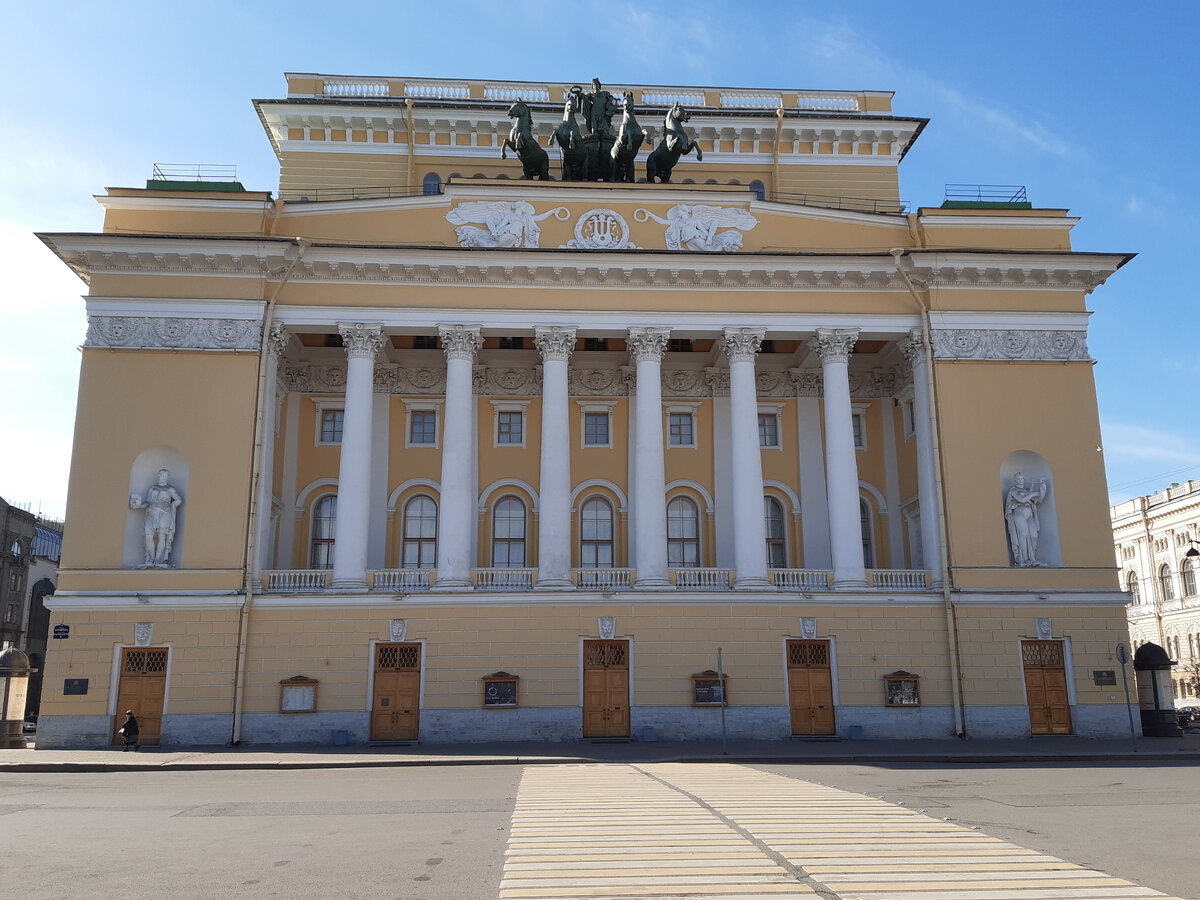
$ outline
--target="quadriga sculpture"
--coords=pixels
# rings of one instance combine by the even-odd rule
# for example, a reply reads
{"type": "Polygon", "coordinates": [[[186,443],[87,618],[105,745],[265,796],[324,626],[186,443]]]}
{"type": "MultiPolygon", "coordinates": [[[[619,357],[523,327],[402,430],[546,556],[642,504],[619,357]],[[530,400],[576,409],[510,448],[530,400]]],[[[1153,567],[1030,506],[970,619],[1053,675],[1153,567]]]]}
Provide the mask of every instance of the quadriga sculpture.
{"type": "Polygon", "coordinates": [[[648,156],[646,165],[647,181],[653,183],[656,179],[661,183],[669,183],[672,169],[681,156],[695,150],[697,161],[702,160],[702,152],[697,141],[690,140],[682,124],[690,119],[689,113],[677,101],[667,112],[664,122],[664,137],[655,150],[648,156]]]}
{"type": "Polygon", "coordinates": [[[635,165],[635,158],[645,138],[645,134],[635,118],[633,103],[633,93],[625,90],[621,123],[611,153],[614,164],[614,180],[618,182],[632,183],[636,182],[635,165]]]}
{"type": "Polygon", "coordinates": [[[523,100],[518,99],[510,107],[507,114],[515,120],[508,138],[502,144],[502,159],[507,159],[507,151],[511,149],[522,163],[524,179],[549,180],[549,157],[545,149],[541,147],[532,131],[532,119],[529,107],[523,100]]]}

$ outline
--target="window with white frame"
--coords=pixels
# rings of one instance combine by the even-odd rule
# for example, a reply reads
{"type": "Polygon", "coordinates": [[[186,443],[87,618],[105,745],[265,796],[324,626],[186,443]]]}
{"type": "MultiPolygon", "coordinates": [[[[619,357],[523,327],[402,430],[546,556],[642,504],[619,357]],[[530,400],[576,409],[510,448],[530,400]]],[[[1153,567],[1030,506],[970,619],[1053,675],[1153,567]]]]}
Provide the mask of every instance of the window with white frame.
{"type": "Polygon", "coordinates": [[[492,566],[499,568],[521,568],[525,566],[526,507],[524,503],[516,497],[506,496],[498,501],[493,510],[492,566]]]}
{"type": "Polygon", "coordinates": [[[698,404],[681,405],[675,404],[667,407],[668,425],[668,448],[696,448],[696,411],[698,404]]]}
{"type": "Polygon", "coordinates": [[[912,397],[900,399],[902,417],[903,435],[905,440],[912,438],[915,433],[915,402],[912,397]]]}
{"type": "Polygon", "coordinates": [[[335,400],[318,400],[314,401],[317,407],[315,444],[320,445],[333,445],[342,443],[342,437],[344,417],[344,399],[339,398],[335,400]]]}
{"type": "Polygon", "coordinates": [[[406,401],[407,426],[406,431],[406,447],[427,447],[436,448],[439,442],[438,437],[438,403],[423,401],[406,401]]]}
{"type": "Polygon", "coordinates": [[[494,412],[494,447],[525,447],[525,411],[530,401],[492,401],[494,412]]]}
{"type": "Polygon", "coordinates": [[[605,499],[598,497],[591,497],[582,505],[580,513],[580,568],[611,568],[614,564],[614,542],[613,511],[611,506],[605,499]]]}
{"type": "Polygon", "coordinates": [[[581,431],[583,448],[611,448],[613,444],[612,423],[612,409],[614,404],[609,402],[577,401],[581,411],[581,431]]]}
{"type": "Polygon", "coordinates": [[[1159,575],[1163,601],[1169,601],[1174,599],[1174,594],[1172,574],[1169,566],[1165,564],[1160,568],[1159,575]]]}
{"type": "Polygon", "coordinates": [[[337,495],[326,495],[317,500],[313,508],[310,548],[310,559],[309,568],[314,569],[332,569],[334,561],[337,495]]]}
{"type": "Polygon", "coordinates": [[[1181,569],[1182,587],[1184,595],[1189,597],[1195,596],[1197,592],[1196,569],[1194,560],[1186,557],[1181,564],[1181,569]]]}
{"type": "Polygon", "coordinates": [[[427,569],[436,567],[437,545],[437,506],[433,498],[426,495],[417,495],[409,500],[404,506],[403,537],[401,556],[401,567],[407,569],[427,569]]]}
{"type": "Polygon", "coordinates": [[[769,568],[787,568],[786,537],[783,508],[778,500],[769,496],[764,498],[764,511],[766,540],[767,562],[769,568]]]}
{"type": "Polygon", "coordinates": [[[674,498],[668,503],[667,512],[668,540],[668,565],[673,568],[700,567],[699,522],[698,506],[689,498],[680,496],[674,498]]]}
{"type": "Polygon", "coordinates": [[[1131,602],[1136,605],[1140,604],[1140,591],[1139,580],[1137,574],[1131,571],[1128,575],[1126,584],[1127,590],[1131,595],[1131,602]]]}
{"type": "Polygon", "coordinates": [[[868,569],[874,568],[873,533],[870,505],[864,500],[860,499],[860,519],[862,538],[864,567],[868,569]]]}
{"type": "Polygon", "coordinates": [[[867,422],[866,415],[869,404],[854,403],[852,409],[852,423],[854,446],[856,450],[867,450],[867,422]]]}
{"type": "Polygon", "coordinates": [[[782,405],[766,405],[760,404],[758,408],[758,419],[759,441],[760,448],[767,449],[782,449],[780,424],[782,405]]]}

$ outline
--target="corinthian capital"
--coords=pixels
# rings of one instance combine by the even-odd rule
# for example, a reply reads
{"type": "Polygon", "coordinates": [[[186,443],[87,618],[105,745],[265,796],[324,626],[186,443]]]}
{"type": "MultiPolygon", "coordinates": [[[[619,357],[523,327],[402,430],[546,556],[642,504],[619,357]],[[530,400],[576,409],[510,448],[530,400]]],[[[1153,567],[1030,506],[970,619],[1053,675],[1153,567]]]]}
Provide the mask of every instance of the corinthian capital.
{"type": "Polygon", "coordinates": [[[382,332],[382,325],[378,324],[350,323],[336,323],[349,359],[364,358],[373,360],[376,355],[383,345],[384,339],[382,332]]]}
{"type": "Polygon", "coordinates": [[[267,338],[267,350],[277,360],[281,358],[286,350],[290,339],[290,333],[281,325],[277,323],[272,326],[267,338]]]}
{"type": "Polygon", "coordinates": [[[556,326],[536,326],[535,331],[535,345],[540,352],[544,361],[567,361],[573,351],[576,339],[576,329],[556,326]]]}
{"type": "Polygon", "coordinates": [[[913,366],[926,362],[927,357],[921,331],[917,328],[909,332],[909,337],[900,343],[900,349],[906,360],[913,366]]]}
{"type": "Polygon", "coordinates": [[[634,362],[649,361],[660,363],[665,353],[670,333],[670,328],[630,327],[627,345],[630,355],[634,362]]]}
{"type": "Polygon", "coordinates": [[[858,329],[826,329],[822,328],[816,330],[816,335],[810,345],[823,364],[833,362],[847,363],[859,333],[858,329]]]}
{"type": "Polygon", "coordinates": [[[459,359],[474,360],[476,354],[482,345],[481,326],[453,325],[438,325],[438,331],[443,350],[448,360],[459,359]]]}
{"type": "Polygon", "coordinates": [[[764,328],[725,328],[723,336],[723,348],[730,361],[748,361],[753,362],[756,357],[766,332],[764,328]]]}

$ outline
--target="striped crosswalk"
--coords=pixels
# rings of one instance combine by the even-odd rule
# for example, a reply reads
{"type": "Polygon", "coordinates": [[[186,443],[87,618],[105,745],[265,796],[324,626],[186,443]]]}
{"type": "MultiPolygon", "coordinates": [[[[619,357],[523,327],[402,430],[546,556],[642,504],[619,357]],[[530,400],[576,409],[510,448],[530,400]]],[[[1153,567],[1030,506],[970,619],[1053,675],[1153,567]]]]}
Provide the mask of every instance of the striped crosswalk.
{"type": "Polygon", "coordinates": [[[806,896],[845,900],[1113,900],[1165,896],[1161,893],[877,799],[735,765],[648,764],[600,766],[572,765],[526,768],[513,815],[500,900],[548,900],[552,898],[734,900],[806,896]]]}

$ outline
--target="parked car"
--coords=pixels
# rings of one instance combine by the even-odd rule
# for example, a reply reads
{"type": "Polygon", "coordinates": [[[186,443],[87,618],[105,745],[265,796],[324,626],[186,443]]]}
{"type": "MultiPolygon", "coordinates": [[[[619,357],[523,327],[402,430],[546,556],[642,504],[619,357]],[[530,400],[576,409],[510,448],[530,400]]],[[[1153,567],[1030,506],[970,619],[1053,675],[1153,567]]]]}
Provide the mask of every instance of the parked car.
{"type": "Polygon", "coordinates": [[[1179,727],[1186,729],[1200,727],[1200,708],[1191,706],[1176,708],[1177,720],[1179,727]]]}
{"type": "Polygon", "coordinates": [[[36,733],[37,716],[27,716],[23,722],[22,729],[23,733],[28,734],[36,733]]]}

